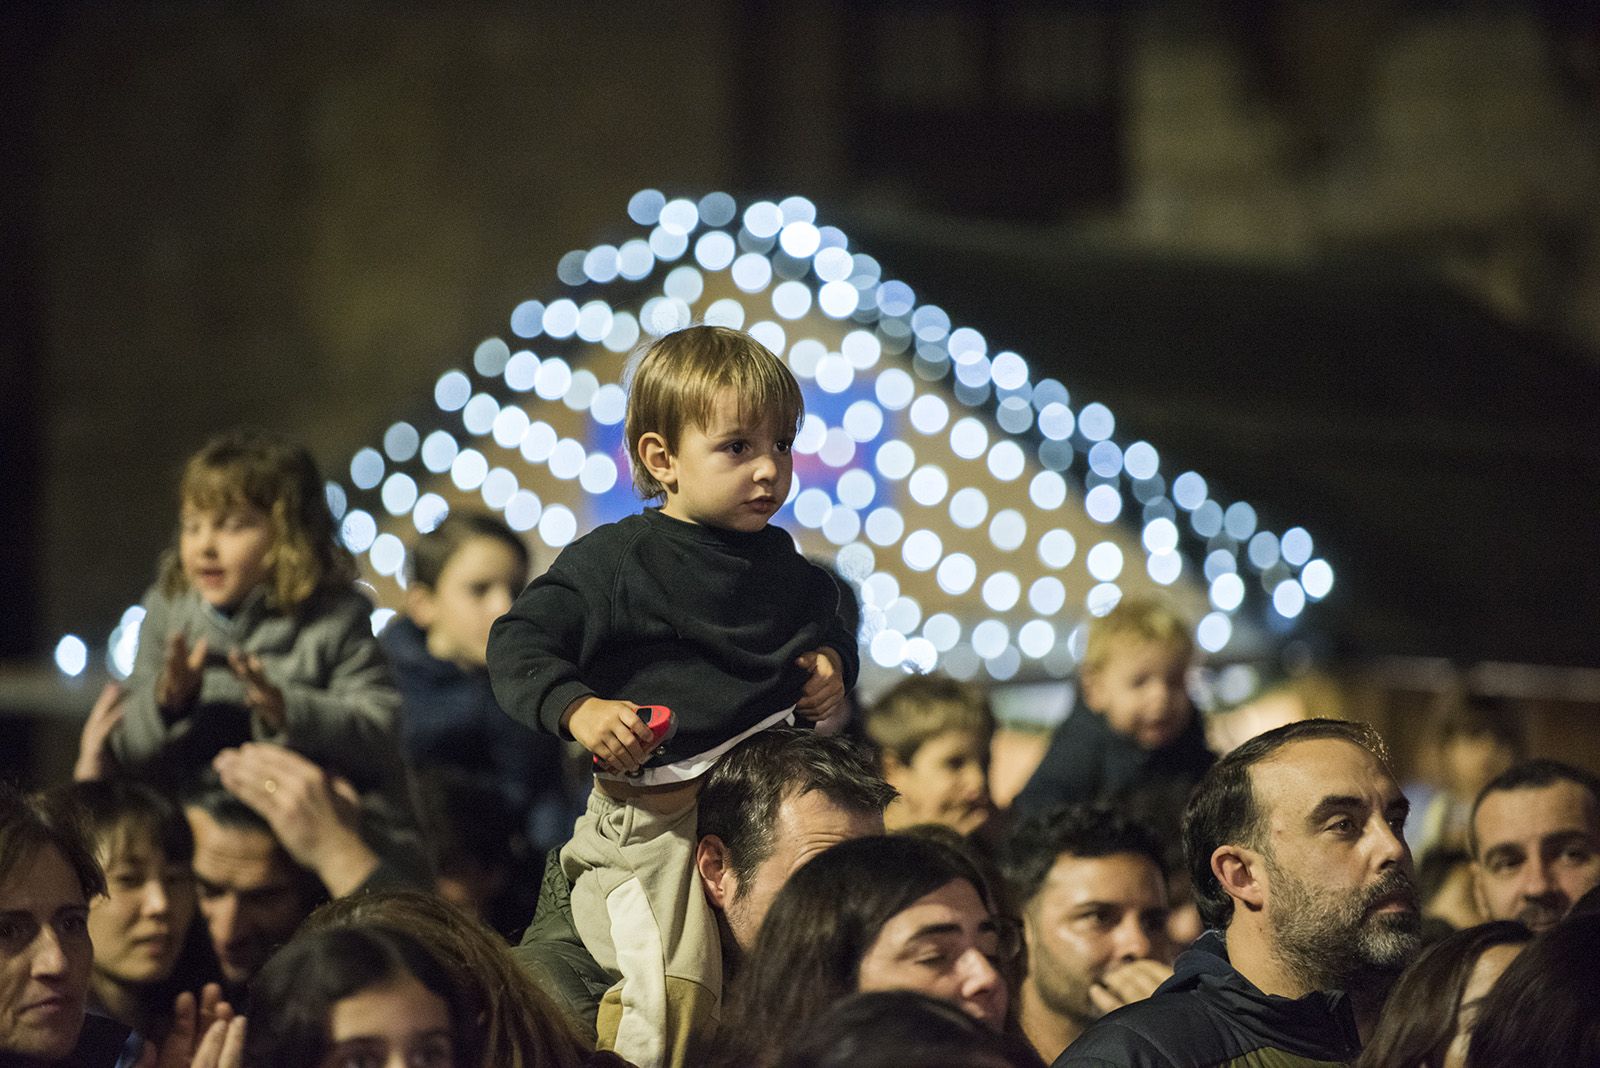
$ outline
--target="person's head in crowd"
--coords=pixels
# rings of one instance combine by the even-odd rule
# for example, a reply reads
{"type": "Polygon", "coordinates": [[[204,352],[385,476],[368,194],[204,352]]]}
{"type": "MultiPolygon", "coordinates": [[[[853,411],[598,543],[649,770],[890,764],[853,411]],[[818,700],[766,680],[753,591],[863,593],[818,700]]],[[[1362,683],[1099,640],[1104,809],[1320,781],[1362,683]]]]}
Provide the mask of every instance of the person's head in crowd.
{"type": "MultiPolygon", "coordinates": [[[[172,1006],[173,990],[169,984],[185,951],[196,912],[195,880],[192,869],[193,837],[179,806],[148,786],[125,779],[71,783],[52,792],[55,803],[76,808],[83,829],[106,876],[107,894],[91,900],[88,921],[95,952],[91,985],[94,998],[108,1014],[145,1035],[153,1036],[172,1006]]],[[[189,986],[195,990],[208,975],[198,975],[189,986]]]]}
{"type": "Polygon", "coordinates": [[[451,513],[431,531],[418,537],[409,556],[409,581],[405,594],[406,615],[426,634],[426,649],[436,659],[453,663],[467,671],[485,668],[489,628],[527,584],[530,556],[527,546],[504,521],[484,513],[451,513]]]}
{"type": "Polygon", "coordinates": [[[483,1064],[501,1068],[580,1068],[589,1050],[551,999],[512,958],[505,943],[482,924],[440,897],[413,891],[386,891],[351,895],[318,907],[302,928],[306,933],[343,927],[372,927],[406,932],[428,950],[448,974],[452,988],[459,991],[482,1039],[483,1064]]]}
{"type": "Polygon", "coordinates": [[[840,1001],[798,1036],[780,1063],[780,1068],[902,1068],[911,1064],[921,1068],[1044,1068],[1044,1062],[1022,1038],[986,1027],[945,1000],[912,991],[896,990],[855,994],[840,1001]]]}
{"type": "Polygon", "coordinates": [[[762,530],[786,497],[792,478],[791,445],[805,407],[797,381],[781,360],[749,334],[728,327],[697,325],[666,334],[651,343],[629,367],[627,408],[624,429],[636,492],[644,500],[664,499],[662,512],[680,520],[748,532],[762,530]],[[708,463],[701,449],[686,448],[686,444],[734,430],[742,431],[743,448],[719,464],[708,463]],[[750,499],[753,474],[761,474],[773,492],[760,500],[750,499]],[[744,470],[757,461],[764,465],[760,470],[744,470]]]}
{"type": "Polygon", "coordinates": [[[1477,906],[1473,886],[1473,868],[1471,855],[1466,849],[1443,846],[1428,851],[1417,860],[1417,885],[1425,919],[1441,921],[1457,931],[1485,922],[1477,906]]]}
{"type": "Polygon", "coordinates": [[[1479,694],[1468,693],[1448,695],[1435,710],[1430,732],[1441,783],[1447,790],[1470,801],[1491,781],[1523,758],[1526,745],[1521,719],[1510,702],[1502,698],[1479,694]]]}
{"type": "Polygon", "coordinates": [[[235,986],[249,982],[277,947],[285,943],[326,892],[315,876],[295,863],[278,841],[270,826],[260,815],[221,786],[208,781],[187,793],[182,806],[194,840],[193,867],[199,906],[225,981],[235,986]]]}
{"type": "Polygon", "coordinates": [[[511,939],[525,926],[535,904],[537,872],[530,872],[523,856],[528,849],[517,814],[495,786],[465,769],[445,765],[422,769],[416,779],[423,806],[436,875],[435,888],[442,897],[511,939]]]}
{"type": "Polygon", "coordinates": [[[1086,1027],[1119,1003],[1122,984],[1112,975],[1121,969],[1147,993],[1172,973],[1166,934],[1168,900],[1162,848],[1150,832],[1109,805],[1074,805],[1024,821],[1014,829],[1005,854],[1005,874],[1021,916],[1028,971],[1019,991],[1021,1026],[1042,1055],[1054,1059],[1086,1027]],[[1127,970],[1136,965],[1145,972],[1140,977],[1127,970]]]}
{"type": "Polygon", "coordinates": [[[1184,815],[1184,839],[1198,906],[1208,927],[1225,930],[1229,955],[1238,970],[1267,993],[1298,997],[1319,989],[1351,992],[1366,1016],[1419,946],[1420,916],[1410,853],[1402,834],[1409,805],[1391,771],[1386,749],[1376,731],[1361,723],[1314,719],[1285,726],[1246,742],[1216,763],[1196,788],[1184,815]]]}
{"type": "Polygon", "coordinates": [[[1363,1050],[1356,1068],[1461,1068],[1482,999],[1533,935],[1523,926],[1512,921],[1497,921],[1454,932],[1425,949],[1398,979],[1385,1004],[1380,1021],[1363,1050]]]}
{"type": "Polygon", "coordinates": [[[1586,892],[1600,884],[1600,778],[1580,767],[1540,758],[1514,766],[1489,782],[1478,795],[1472,812],[1470,841],[1474,862],[1474,879],[1480,910],[1489,919],[1516,919],[1538,932],[1553,927],[1586,892]]]}
{"type": "Polygon", "coordinates": [[[1190,624],[1162,600],[1126,597],[1104,615],[1090,620],[1079,678],[1084,705],[1104,718],[1112,730],[1133,740],[1143,750],[1157,750],[1175,741],[1191,723],[1194,712],[1186,685],[1194,654],[1190,624]]]}
{"type": "Polygon", "coordinates": [[[1468,1046],[1466,1068],[1530,1068],[1534,1066],[1590,1066],[1600,1064],[1600,971],[1600,914],[1575,916],[1536,936],[1509,965],[1482,1000],[1468,1046]]]}
{"type": "Polygon", "coordinates": [[[72,1051],[83,1028],[94,952],[88,926],[89,902],[105,892],[104,876],[72,813],[22,796],[8,786],[0,786],[0,1063],[47,1062],[64,1058],[72,1051]]]}
{"type": "Polygon", "coordinates": [[[429,1068],[477,1068],[481,1063],[480,1027],[465,996],[442,961],[411,934],[373,926],[338,926],[300,934],[272,956],[251,985],[251,1018],[244,1058],[248,1068],[345,1065],[422,1066],[429,1068]]]}
{"type": "Polygon", "coordinates": [[[866,747],[842,737],[824,737],[800,728],[774,728],[755,735],[730,751],[707,776],[699,796],[696,865],[708,901],[719,916],[725,958],[735,962],[752,947],[767,912],[787,879],[813,856],[844,840],[884,833],[884,812],[895,793],[881,778],[866,747]]]}
{"type": "Polygon", "coordinates": [[[922,823],[941,823],[965,835],[980,829],[991,815],[988,779],[990,744],[995,728],[995,720],[981,688],[943,676],[910,676],[889,689],[867,712],[862,727],[880,752],[884,778],[900,795],[884,815],[891,830],[922,823]]]}
{"type": "Polygon", "coordinates": [[[235,430],[213,437],[188,461],[181,479],[179,528],[175,545],[162,564],[162,586],[172,597],[193,589],[209,606],[231,612],[258,588],[264,589],[268,605],[281,612],[294,612],[325,588],[349,583],[355,576],[353,559],[337,538],[337,526],[328,507],[323,480],[308,450],[276,435],[254,430],[235,430]]]}
{"type": "Polygon", "coordinates": [[[735,989],[723,1029],[727,1036],[726,1064],[775,1064],[783,1040],[806,1029],[821,1013],[851,993],[901,989],[916,990],[951,1002],[973,1018],[998,1031],[1004,1024],[1010,997],[1000,970],[1017,950],[1016,930],[995,909],[993,898],[979,871],[962,854],[929,838],[903,835],[853,839],[824,851],[792,875],[774,901],[735,989]]]}

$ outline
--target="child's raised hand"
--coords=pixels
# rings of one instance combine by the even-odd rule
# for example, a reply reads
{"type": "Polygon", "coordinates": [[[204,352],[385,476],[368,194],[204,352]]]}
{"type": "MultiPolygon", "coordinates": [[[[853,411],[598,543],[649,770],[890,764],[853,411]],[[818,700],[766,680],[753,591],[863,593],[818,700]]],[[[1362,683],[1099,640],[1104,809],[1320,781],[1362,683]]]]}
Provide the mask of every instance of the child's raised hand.
{"type": "Polygon", "coordinates": [[[630,774],[640,769],[654,747],[652,733],[638,715],[638,705],[628,701],[606,700],[591,696],[579,700],[570,711],[566,724],[568,732],[591,753],[602,761],[608,772],[630,774]]]}
{"type": "Polygon", "coordinates": [[[795,707],[802,717],[814,723],[817,731],[826,735],[837,734],[848,720],[848,706],[845,701],[842,661],[836,651],[826,646],[801,655],[795,663],[810,674],[795,707]]]}
{"type": "Polygon", "coordinates": [[[168,636],[166,655],[161,672],[157,680],[155,694],[159,707],[171,717],[175,718],[186,713],[198,694],[205,660],[208,650],[208,641],[202,637],[191,649],[183,632],[174,632],[168,636]]]}
{"type": "Polygon", "coordinates": [[[246,706],[261,719],[272,731],[281,732],[286,727],[286,710],[282,691],[266,679],[260,656],[234,649],[228,653],[228,663],[233,673],[244,685],[246,706]]]}

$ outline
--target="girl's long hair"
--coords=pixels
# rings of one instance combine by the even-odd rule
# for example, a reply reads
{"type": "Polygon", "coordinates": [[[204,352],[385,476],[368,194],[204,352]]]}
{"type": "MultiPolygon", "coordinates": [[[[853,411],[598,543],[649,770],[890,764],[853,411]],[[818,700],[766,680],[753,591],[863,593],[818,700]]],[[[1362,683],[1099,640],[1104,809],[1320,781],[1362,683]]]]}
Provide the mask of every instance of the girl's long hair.
{"type": "Polygon", "coordinates": [[[506,945],[494,932],[437,896],[415,891],[387,891],[353,895],[330,902],[317,909],[304,925],[304,931],[333,930],[353,926],[404,931],[424,945],[442,964],[463,997],[481,1036],[484,1068],[581,1068],[590,1049],[554,1002],[515,961],[506,945]]]}
{"type": "Polygon", "coordinates": [[[982,875],[964,856],[940,842],[911,836],[874,836],[843,842],[818,855],[794,873],[773,901],[748,959],[737,978],[729,1011],[718,1034],[725,1037],[715,1063],[726,1068],[775,1065],[786,1044],[837,1002],[857,992],[859,965],[887,922],[921,898],[957,880],[969,881],[991,913],[994,901],[982,875]]]}
{"type": "MultiPolygon", "coordinates": [[[[212,512],[248,505],[268,514],[273,536],[269,557],[271,572],[269,602],[277,611],[296,612],[320,591],[349,585],[357,574],[352,556],[338,541],[336,524],[328,505],[324,483],[307,449],[271,433],[240,428],[211,438],[187,463],[180,483],[180,504],[212,512]]],[[[176,540],[163,559],[160,582],[167,594],[178,595],[190,586],[178,556],[176,540]]]]}
{"type": "Polygon", "coordinates": [[[245,1063],[250,1068],[272,1068],[322,1064],[328,1052],[331,1016],[338,1001],[409,975],[447,1005],[455,1063],[462,1067],[482,1064],[479,1028],[465,996],[441,961],[412,935],[377,927],[347,926],[299,933],[267,962],[251,985],[245,1063]]]}

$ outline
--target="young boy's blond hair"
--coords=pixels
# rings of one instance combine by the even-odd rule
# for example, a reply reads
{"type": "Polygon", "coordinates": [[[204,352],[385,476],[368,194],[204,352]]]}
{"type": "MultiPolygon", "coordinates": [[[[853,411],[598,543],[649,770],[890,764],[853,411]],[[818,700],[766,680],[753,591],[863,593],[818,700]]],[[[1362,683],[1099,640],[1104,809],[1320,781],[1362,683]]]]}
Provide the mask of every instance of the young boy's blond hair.
{"type": "Polygon", "coordinates": [[[883,695],[865,715],[863,725],[868,736],[881,751],[892,754],[903,764],[909,765],[919,748],[934,737],[952,731],[971,732],[987,743],[994,733],[996,722],[980,687],[941,675],[911,676],[898,683],[883,695]]]}
{"type": "Polygon", "coordinates": [[[697,325],[665,335],[649,344],[633,363],[628,378],[628,400],[625,429],[634,486],[641,498],[649,500],[665,495],[665,489],[638,459],[640,439],[649,432],[662,435],[669,449],[676,449],[684,428],[709,426],[718,396],[728,389],[738,403],[741,423],[757,413],[777,420],[779,426],[794,432],[804,413],[803,397],[793,375],[777,356],[749,334],[726,327],[697,325]]]}
{"type": "Polygon", "coordinates": [[[1193,656],[1194,644],[1188,621],[1164,601],[1156,598],[1125,597],[1105,615],[1091,620],[1088,626],[1085,651],[1080,668],[1081,673],[1094,673],[1104,668],[1112,653],[1114,645],[1127,640],[1165,645],[1188,661],[1193,656]]]}

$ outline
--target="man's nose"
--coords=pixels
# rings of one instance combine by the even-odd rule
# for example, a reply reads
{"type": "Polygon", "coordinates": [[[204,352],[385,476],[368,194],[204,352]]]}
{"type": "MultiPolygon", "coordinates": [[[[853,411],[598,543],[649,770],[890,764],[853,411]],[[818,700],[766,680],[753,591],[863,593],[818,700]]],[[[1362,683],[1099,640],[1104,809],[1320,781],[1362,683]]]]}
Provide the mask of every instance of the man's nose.
{"type": "Polygon", "coordinates": [[[222,896],[214,899],[207,904],[205,911],[207,921],[215,947],[219,951],[241,933],[242,923],[242,911],[237,900],[230,896],[222,896]]]}
{"type": "Polygon", "coordinates": [[[975,947],[968,950],[961,961],[963,968],[960,995],[965,999],[976,1001],[984,1001],[993,996],[1004,983],[996,967],[984,954],[975,947]]]}
{"type": "Polygon", "coordinates": [[[1550,863],[1544,857],[1534,856],[1524,865],[1520,877],[1518,891],[1523,897],[1531,900],[1546,898],[1559,892],[1559,887],[1555,881],[1550,863]]]}
{"type": "Polygon", "coordinates": [[[34,978],[45,979],[57,978],[66,974],[68,967],[67,954],[58,932],[50,925],[46,924],[40,928],[32,956],[30,972],[34,978]]]}
{"type": "Polygon", "coordinates": [[[1115,958],[1120,964],[1148,958],[1152,955],[1153,944],[1150,935],[1137,915],[1128,915],[1116,929],[1114,945],[1115,958]]]}

